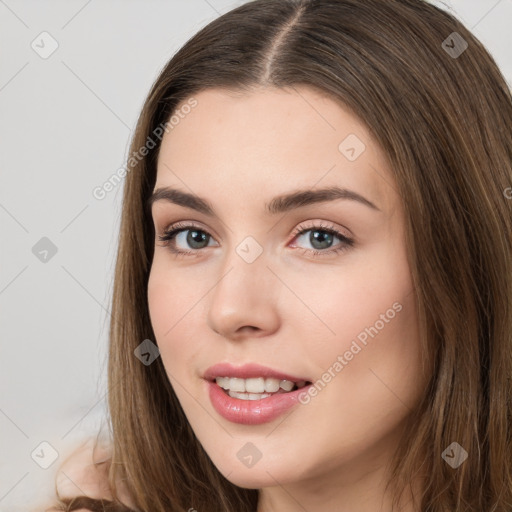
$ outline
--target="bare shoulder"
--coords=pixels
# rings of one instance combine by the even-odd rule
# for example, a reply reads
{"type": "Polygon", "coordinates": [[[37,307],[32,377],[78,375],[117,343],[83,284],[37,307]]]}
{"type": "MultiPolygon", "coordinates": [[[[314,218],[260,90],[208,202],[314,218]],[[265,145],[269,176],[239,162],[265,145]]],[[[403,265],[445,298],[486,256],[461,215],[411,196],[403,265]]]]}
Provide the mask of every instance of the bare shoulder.
{"type": "MultiPolygon", "coordinates": [[[[90,438],[76,448],[61,464],[57,471],[56,480],[56,488],[61,498],[71,498],[84,495],[90,498],[112,500],[112,495],[108,479],[111,453],[111,447],[96,443],[96,438],[90,438]]],[[[133,508],[133,504],[123,485],[119,485],[118,493],[123,503],[133,508]]]]}

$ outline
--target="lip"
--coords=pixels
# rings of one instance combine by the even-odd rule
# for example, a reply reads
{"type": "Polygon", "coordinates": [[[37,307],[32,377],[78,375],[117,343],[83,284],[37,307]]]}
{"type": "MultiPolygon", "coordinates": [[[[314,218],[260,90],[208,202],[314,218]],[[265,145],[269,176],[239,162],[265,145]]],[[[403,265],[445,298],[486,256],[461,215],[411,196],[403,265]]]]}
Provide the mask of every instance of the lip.
{"type": "Polygon", "coordinates": [[[272,421],[289,409],[299,404],[299,395],[307,391],[311,384],[299,389],[285,393],[276,393],[269,397],[258,400],[245,400],[230,397],[215,381],[207,381],[209,398],[216,412],[229,421],[240,424],[249,425],[257,425],[272,421]]]}
{"type": "Polygon", "coordinates": [[[307,377],[299,377],[284,373],[265,366],[254,363],[250,363],[236,367],[228,363],[220,363],[212,366],[207,369],[203,376],[203,378],[211,382],[215,380],[216,377],[225,377],[242,378],[244,379],[262,377],[267,378],[275,378],[281,380],[288,380],[294,382],[298,382],[302,381],[311,382],[311,379],[307,377]]]}
{"type": "Polygon", "coordinates": [[[229,421],[240,424],[249,425],[257,425],[272,421],[291,408],[299,403],[300,393],[307,392],[312,383],[299,389],[285,393],[277,393],[259,400],[245,400],[230,397],[215,381],[215,377],[229,377],[246,379],[260,377],[291,381],[296,383],[301,381],[312,382],[308,377],[299,377],[269,368],[255,363],[251,363],[236,367],[228,363],[219,363],[208,368],[202,377],[207,381],[209,398],[216,412],[229,421]]]}

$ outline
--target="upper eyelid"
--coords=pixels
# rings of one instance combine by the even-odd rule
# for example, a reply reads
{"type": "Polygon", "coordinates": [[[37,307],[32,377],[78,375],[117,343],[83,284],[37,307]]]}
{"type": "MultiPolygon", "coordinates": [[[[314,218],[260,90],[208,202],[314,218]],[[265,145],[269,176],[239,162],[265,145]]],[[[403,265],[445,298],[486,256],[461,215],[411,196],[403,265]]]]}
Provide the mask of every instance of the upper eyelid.
{"type": "Polygon", "coordinates": [[[199,230],[203,231],[212,237],[211,229],[204,227],[197,221],[178,221],[173,223],[168,224],[162,231],[164,232],[175,231],[175,230],[184,231],[195,228],[199,230]]]}
{"type": "MultiPolygon", "coordinates": [[[[354,237],[348,228],[340,226],[333,222],[320,219],[304,221],[292,229],[293,239],[302,234],[301,231],[318,230],[333,230],[339,232],[339,236],[352,240],[354,240],[354,237]],[[311,223],[310,225],[303,223],[311,223]]],[[[177,231],[183,232],[194,228],[203,231],[217,240],[217,236],[212,234],[210,229],[202,226],[200,221],[177,221],[167,225],[162,231],[164,232],[177,231]]]]}

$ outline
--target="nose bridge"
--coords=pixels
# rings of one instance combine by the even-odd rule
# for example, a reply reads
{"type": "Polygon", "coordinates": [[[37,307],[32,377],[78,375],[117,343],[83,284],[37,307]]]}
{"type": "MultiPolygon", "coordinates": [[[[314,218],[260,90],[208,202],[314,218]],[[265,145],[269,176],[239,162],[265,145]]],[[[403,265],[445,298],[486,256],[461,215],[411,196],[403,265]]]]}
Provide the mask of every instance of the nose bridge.
{"type": "Polygon", "coordinates": [[[226,256],[219,273],[219,279],[214,287],[210,298],[208,312],[208,322],[211,328],[223,336],[228,337],[242,327],[251,326],[266,330],[275,322],[275,313],[273,309],[272,274],[267,267],[267,259],[262,245],[253,236],[246,236],[239,244],[234,246],[230,253],[226,256]]]}
{"type": "Polygon", "coordinates": [[[268,285],[268,278],[265,274],[270,273],[266,265],[267,261],[263,246],[252,236],[246,236],[241,242],[233,246],[225,258],[220,274],[219,281],[214,290],[213,296],[217,299],[228,300],[241,304],[258,303],[258,293],[269,293],[269,289],[265,290],[268,285]]]}

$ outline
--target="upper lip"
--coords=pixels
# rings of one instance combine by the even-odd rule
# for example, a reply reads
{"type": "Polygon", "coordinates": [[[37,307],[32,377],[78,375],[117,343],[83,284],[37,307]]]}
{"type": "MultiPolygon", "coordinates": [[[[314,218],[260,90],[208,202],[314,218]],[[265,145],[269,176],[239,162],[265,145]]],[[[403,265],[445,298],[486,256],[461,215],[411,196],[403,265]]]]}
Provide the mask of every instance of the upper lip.
{"type": "Polygon", "coordinates": [[[265,366],[254,363],[250,363],[239,366],[234,366],[229,363],[219,363],[208,368],[204,373],[203,378],[210,381],[214,381],[218,377],[225,377],[240,378],[244,379],[261,377],[268,378],[273,378],[281,380],[288,380],[296,383],[302,381],[311,382],[307,377],[299,377],[281,372],[265,366]]]}

